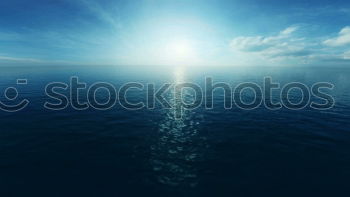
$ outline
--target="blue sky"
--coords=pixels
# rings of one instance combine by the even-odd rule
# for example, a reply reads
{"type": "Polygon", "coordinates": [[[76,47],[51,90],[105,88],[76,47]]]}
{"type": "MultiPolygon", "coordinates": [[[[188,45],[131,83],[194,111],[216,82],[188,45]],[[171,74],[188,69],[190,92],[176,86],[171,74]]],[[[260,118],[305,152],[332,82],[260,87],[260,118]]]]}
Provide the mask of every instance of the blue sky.
{"type": "Polygon", "coordinates": [[[286,1],[264,0],[199,1],[181,0],[177,1],[157,0],[132,1],[92,0],[1,0],[0,5],[0,64],[14,63],[23,64],[56,64],[163,65],[181,64],[196,65],[306,65],[350,65],[350,2],[336,0],[286,1]]]}

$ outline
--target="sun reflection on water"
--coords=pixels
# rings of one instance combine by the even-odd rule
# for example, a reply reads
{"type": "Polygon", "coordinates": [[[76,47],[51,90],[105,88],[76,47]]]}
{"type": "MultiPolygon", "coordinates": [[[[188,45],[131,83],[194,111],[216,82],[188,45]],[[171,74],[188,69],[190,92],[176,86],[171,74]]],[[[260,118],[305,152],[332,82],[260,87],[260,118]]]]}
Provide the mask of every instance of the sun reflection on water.
{"type": "MultiPolygon", "coordinates": [[[[164,109],[164,120],[159,123],[158,132],[158,137],[156,143],[151,146],[151,151],[152,155],[151,162],[154,171],[157,178],[157,181],[165,185],[174,186],[194,187],[198,184],[197,177],[197,170],[194,163],[200,156],[200,146],[204,144],[204,143],[199,144],[198,128],[199,122],[194,119],[196,115],[194,111],[184,110],[181,119],[175,118],[175,114],[176,106],[180,104],[178,100],[175,99],[175,94],[174,90],[167,96],[173,107],[173,109],[164,109]]],[[[184,82],[185,76],[185,69],[182,67],[177,67],[174,72],[174,83],[177,84],[184,82]]],[[[186,100],[186,102],[191,102],[190,100],[186,100]]],[[[183,99],[191,99],[187,97],[183,99]]]]}

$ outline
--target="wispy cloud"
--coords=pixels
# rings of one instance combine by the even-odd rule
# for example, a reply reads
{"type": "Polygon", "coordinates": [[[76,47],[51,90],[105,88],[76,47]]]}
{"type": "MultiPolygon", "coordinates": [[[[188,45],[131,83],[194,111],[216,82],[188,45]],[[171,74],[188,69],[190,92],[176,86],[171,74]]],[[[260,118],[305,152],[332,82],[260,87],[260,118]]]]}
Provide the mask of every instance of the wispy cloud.
{"type": "Polygon", "coordinates": [[[344,53],[344,59],[350,60],[350,51],[348,51],[344,53]]]}
{"type": "Polygon", "coordinates": [[[92,0],[79,0],[83,6],[84,6],[92,13],[98,18],[102,21],[112,26],[116,30],[121,28],[122,26],[122,24],[120,20],[116,15],[116,13],[110,14],[112,13],[107,12],[100,4],[92,0]]]}
{"type": "Polygon", "coordinates": [[[235,49],[242,51],[251,52],[256,52],[265,50],[272,47],[276,47],[281,44],[284,45],[286,41],[290,38],[292,33],[299,29],[295,26],[292,27],[289,27],[279,33],[278,35],[274,36],[265,37],[261,36],[247,37],[242,36],[236,38],[231,41],[230,46],[235,49]]]}
{"type": "Polygon", "coordinates": [[[16,41],[22,39],[22,36],[20,34],[13,32],[0,32],[0,41],[16,41]]]}
{"type": "Polygon", "coordinates": [[[19,62],[23,62],[38,63],[43,62],[42,60],[31,58],[22,58],[14,57],[4,56],[0,56],[0,61],[4,61],[19,62]]]}
{"type": "Polygon", "coordinates": [[[249,54],[249,58],[257,57],[261,57],[268,61],[273,61],[280,60],[280,62],[285,63],[292,59],[300,62],[301,63],[315,63],[319,64],[332,62],[335,63],[350,63],[350,49],[346,46],[350,46],[350,27],[345,27],[339,32],[337,37],[319,38],[303,37],[299,37],[294,34],[299,28],[295,26],[292,26],[285,29],[275,36],[270,36],[266,37],[262,36],[248,37],[242,37],[234,38],[229,45],[235,50],[239,52],[249,54]],[[340,47],[342,48],[335,48],[340,47]]]}
{"type": "Polygon", "coordinates": [[[233,49],[249,53],[254,53],[268,58],[289,57],[300,57],[309,55],[311,52],[311,50],[306,48],[307,47],[304,42],[304,38],[297,38],[293,36],[293,33],[298,30],[299,27],[295,26],[291,26],[283,30],[278,34],[274,36],[262,37],[264,36],[246,37],[240,37],[236,38],[231,41],[230,45],[233,49]]]}
{"type": "Polygon", "coordinates": [[[0,66],[9,64],[14,65],[57,65],[61,66],[62,65],[91,65],[91,63],[87,62],[74,61],[56,60],[51,60],[41,59],[22,57],[17,57],[9,56],[4,54],[0,54],[0,66]]]}
{"type": "Polygon", "coordinates": [[[289,27],[284,30],[280,32],[280,37],[283,37],[283,35],[288,36],[294,32],[298,30],[299,27],[297,26],[293,26],[289,27]]]}
{"type": "Polygon", "coordinates": [[[328,39],[323,42],[325,45],[333,47],[337,47],[341,46],[350,45],[350,26],[346,26],[348,27],[345,27],[339,32],[337,37],[332,38],[328,39]]]}

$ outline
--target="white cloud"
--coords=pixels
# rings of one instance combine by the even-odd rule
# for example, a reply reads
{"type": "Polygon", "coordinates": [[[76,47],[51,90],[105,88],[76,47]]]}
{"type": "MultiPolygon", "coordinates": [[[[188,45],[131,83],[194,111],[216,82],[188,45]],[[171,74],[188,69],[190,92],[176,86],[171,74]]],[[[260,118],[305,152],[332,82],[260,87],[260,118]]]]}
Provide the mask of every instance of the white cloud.
{"type": "Polygon", "coordinates": [[[261,36],[249,37],[243,37],[245,36],[235,38],[231,41],[230,46],[234,49],[241,51],[250,52],[256,52],[265,50],[272,47],[278,46],[285,45],[286,42],[290,42],[292,33],[296,31],[299,28],[295,26],[291,26],[280,32],[278,35],[274,36],[265,37],[261,36]]]}
{"type": "Polygon", "coordinates": [[[350,62],[350,26],[344,28],[339,32],[337,37],[330,37],[326,40],[322,38],[297,37],[294,33],[298,30],[298,27],[293,26],[281,31],[275,36],[266,37],[262,36],[248,37],[243,37],[245,36],[234,38],[229,45],[238,53],[250,59],[257,59],[262,58],[268,62],[291,63],[306,63],[319,65],[332,63],[347,64],[350,62]],[[336,47],[341,46],[343,47],[336,47]]]}
{"type": "Polygon", "coordinates": [[[298,30],[298,26],[292,26],[283,30],[275,36],[263,37],[264,36],[246,37],[240,37],[236,38],[231,41],[230,46],[235,50],[248,53],[253,53],[270,59],[284,57],[301,57],[309,55],[311,52],[305,48],[304,38],[294,38],[293,33],[298,30]]]}
{"type": "Polygon", "coordinates": [[[21,57],[17,57],[9,56],[5,54],[0,54],[0,66],[4,64],[6,65],[10,63],[11,64],[17,64],[24,65],[28,64],[37,65],[48,65],[46,64],[55,65],[64,65],[62,64],[71,65],[88,65],[91,63],[89,62],[82,62],[84,63],[71,61],[57,60],[50,60],[31,58],[21,57]]]}
{"type": "Polygon", "coordinates": [[[100,4],[93,0],[81,0],[78,2],[81,2],[83,6],[90,10],[91,14],[92,13],[98,18],[102,21],[103,21],[109,24],[116,29],[120,29],[122,26],[122,25],[118,17],[116,17],[116,13],[112,14],[106,11],[100,4]]]}
{"type": "Polygon", "coordinates": [[[304,57],[309,55],[312,53],[311,50],[308,50],[301,46],[286,44],[282,44],[274,47],[272,47],[262,52],[262,55],[272,58],[283,57],[304,57]]]}
{"type": "Polygon", "coordinates": [[[350,60],[350,51],[348,51],[344,53],[344,59],[350,60]]]}
{"type": "Polygon", "coordinates": [[[10,61],[14,61],[23,62],[21,61],[26,62],[41,62],[41,60],[30,58],[20,58],[12,57],[4,56],[0,56],[0,60],[10,61]]]}
{"type": "Polygon", "coordinates": [[[245,51],[249,52],[260,51],[265,49],[271,46],[272,42],[268,39],[270,38],[266,38],[259,36],[255,36],[257,37],[238,37],[232,40],[230,44],[231,47],[240,51],[245,51]]]}
{"type": "Polygon", "coordinates": [[[280,32],[280,35],[289,35],[298,30],[298,27],[296,26],[292,26],[290,27],[289,27],[284,30],[280,32]]]}
{"type": "Polygon", "coordinates": [[[339,32],[337,37],[331,38],[327,40],[326,40],[322,43],[328,46],[335,47],[336,47],[348,45],[350,44],[350,26],[346,26],[348,27],[345,27],[339,32]]]}
{"type": "Polygon", "coordinates": [[[332,64],[345,65],[349,65],[350,61],[350,59],[345,57],[343,53],[342,55],[336,54],[313,54],[315,55],[310,55],[308,58],[310,61],[311,62],[317,63],[317,65],[328,65],[332,64]]]}

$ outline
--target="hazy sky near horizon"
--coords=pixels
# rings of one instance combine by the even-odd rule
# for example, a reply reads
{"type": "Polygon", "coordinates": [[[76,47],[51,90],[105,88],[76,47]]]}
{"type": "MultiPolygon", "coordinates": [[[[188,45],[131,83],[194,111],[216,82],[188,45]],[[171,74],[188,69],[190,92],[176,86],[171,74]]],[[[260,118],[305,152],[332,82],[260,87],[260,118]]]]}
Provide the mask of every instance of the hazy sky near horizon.
{"type": "Polygon", "coordinates": [[[197,65],[330,65],[350,65],[350,2],[345,0],[312,0],[308,1],[296,0],[292,1],[272,0],[233,0],[229,1],[219,0],[179,0],[175,1],[167,0],[126,0],[122,1],[114,0],[2,0],[0,4],[0,64],[15,63],[28,63],[32,64],[51,63],[150,65],[172,65],[176,64],[197,65]]]}

